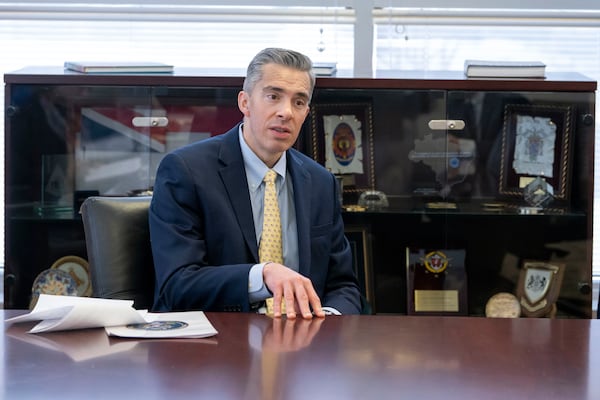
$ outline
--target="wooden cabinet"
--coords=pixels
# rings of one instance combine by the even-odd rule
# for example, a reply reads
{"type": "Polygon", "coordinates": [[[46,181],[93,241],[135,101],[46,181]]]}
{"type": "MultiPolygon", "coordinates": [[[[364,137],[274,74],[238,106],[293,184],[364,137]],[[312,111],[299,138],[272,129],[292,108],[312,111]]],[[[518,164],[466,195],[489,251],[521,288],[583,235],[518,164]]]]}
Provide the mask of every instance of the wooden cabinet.
{"type": "MultiPolygon", "coordinates": [[[[376,78],[318,78],[312,108],[296,147],[331,169],[344,187],[343,200],[348,236],[355,250],[356,267],[363,290],[377,313],[408,313],[407,249],[459,251],[464,257],[467,315],[484,315],[486,301],[496,292],[516,292],[520,270],[527,259],[565,264],[556,313],[561,317],[591,317],[591,299],[594,127],[596,82],[577,74],[550,75],[544,80],[465,79],[460,72],[418,73],[392,73],[376,78]],[[541,210],[523,196],[536,176],[553,194],[541,210]],[[551,129],[541,128],[546,140],[530,137],[530,148],[540,156],[522,160],[522,127],[538,127],[548,123],[551,129]]],[[[34,277],[64,255],[86,256],[83,230],[77,212],[81,200],[90,194],[135,195],[151,190],[158,161],[172,148],[224,132],[241,119],[236,100],[244,78],[191,70],[167,75],[88,75],[64,72],[61,68],[29,68],[6,75],[6,217],[5,308],[27,307],[34,277]]]]}

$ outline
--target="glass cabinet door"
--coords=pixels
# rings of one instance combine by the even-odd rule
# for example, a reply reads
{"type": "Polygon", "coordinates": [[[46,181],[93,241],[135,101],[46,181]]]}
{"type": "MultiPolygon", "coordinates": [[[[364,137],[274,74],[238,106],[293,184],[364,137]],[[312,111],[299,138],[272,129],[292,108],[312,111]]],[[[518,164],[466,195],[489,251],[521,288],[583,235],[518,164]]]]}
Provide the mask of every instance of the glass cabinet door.
{"type": "Polygon", "coordinates": [[[141,86],[55,85],[14,84],[10,88],[7,110],[6,170],[6,282],[5,293],[6,307],[25,308],[29,305],[34,282],[40,272],[51,267],[57,260],[66,255],[86,258],[85,240],[78,211],[83,200],[92,195],[119,196],[151,195],[157,166],[164,155],[175,148],[225,132],[242,119],[237,106],[237,89],[192,87],[181,88],[141,86]]]}
{"type": "MultiPolygon", "coordinates": [[[[460,312],[448,314],[485,315],[486,302],[499,292],[517,293],[521,288],[523,267],[538,262],[562,266],[555,315],[589,317],[591,297],[591,239],[590,235],[591,189],[584,181],[590,174],[587,150],[593,146],[593,124],[585,117],[593,114],[594,94],[582,93],[487,91],[381,90],[321,90],[316,94],[308,133],[313,136],[307,151],[325,165],[334,166],[344,188],[344,217],[351,242],[360,257],[354,260],[364,293],[369,293],[376,313],[410,313],[415,301],[412,291],[411,256],[423,260],[429,254],[447,254],[450,265],[461,270],[454,276],[439,274],[454,283],[459,295],[456,302],[460,312]],[[515,164],[517,134],[517,120],[535,124],[546,123],[543,128],[553,132],[543,144],[551,147],[545,153],[539,148],[542,161],[515,164]],[[336,135],[345,136],[331,128],[347,122],[356,136],[360,136],[356,151],[363,163],[361,170],[339,168],[343,157],[331,161],[336,135]],[[539,175],[533,167],[540,167],[541,181],[552,197],[542,204],[535,204],[525,196],[528,185],[539,175]],[[374,194],[365,202],[364,191],[370,191],[374,194]]],[[[528,150],[543,143],[533,137],[528,150]]],[[[535,187],[534,194],[540,195],[541,190],[535,187]]]]}

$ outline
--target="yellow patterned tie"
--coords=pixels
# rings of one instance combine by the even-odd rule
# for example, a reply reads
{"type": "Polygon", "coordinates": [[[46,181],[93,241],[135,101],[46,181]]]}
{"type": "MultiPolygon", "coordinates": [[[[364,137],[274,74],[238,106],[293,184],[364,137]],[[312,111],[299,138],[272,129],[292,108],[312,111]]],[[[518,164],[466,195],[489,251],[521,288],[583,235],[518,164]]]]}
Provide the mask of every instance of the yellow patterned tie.
{"type": "MultiPolygon", "coordinates": [[[[269,170],[264,177],[265,187],[264,198],[263,221],[263,226],[259,249],[259,262],[273,262],[283,264],[281,225],[281,221],[276,189],[275,184],[275,180],[277,175],[275,171],[269,170]]],[[[273,315],[273,298],[266,299],[267,314],[273,315]]],[[[282,313],[285,312],[282,303],[282,313]]]]}
{"type": "Polygon", "coordinates": [[[275,171],[269,170],[264,177],[265,187],[264,197],[263,224],[262,234],[259,249],[259,256],[260,262],[269,262],[283,263],[280,214],[275,184],[275,180],[277,175],[275,171]]]}

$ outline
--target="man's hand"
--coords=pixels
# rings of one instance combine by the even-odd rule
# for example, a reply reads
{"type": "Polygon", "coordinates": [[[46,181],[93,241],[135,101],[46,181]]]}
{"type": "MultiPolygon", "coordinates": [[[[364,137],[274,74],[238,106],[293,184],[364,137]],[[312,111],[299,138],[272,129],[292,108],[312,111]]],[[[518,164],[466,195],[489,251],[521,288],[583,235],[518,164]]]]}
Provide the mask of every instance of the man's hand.
{"type": "Polygon", "coordinates": [[[311,281],[307,278],[293,270],[281,264],[271,262],[266,264],[263,269],[263,279],[268,288],[273,294],[273,317],[281,317],[281,302],[284,300],[287,318],[295,319],[298,312],[304,319],[311,319],[314,315],[318,317],[324,317],[325,315],[319,298],[315,291],[311,281]]]}

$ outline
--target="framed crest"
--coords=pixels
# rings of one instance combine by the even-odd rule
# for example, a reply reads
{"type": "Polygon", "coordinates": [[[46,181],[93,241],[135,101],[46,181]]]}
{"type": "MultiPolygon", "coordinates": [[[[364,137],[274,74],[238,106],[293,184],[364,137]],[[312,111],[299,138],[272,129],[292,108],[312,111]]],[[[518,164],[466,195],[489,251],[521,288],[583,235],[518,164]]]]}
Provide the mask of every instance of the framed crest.
{"type": "Polygon", "coordinates": [[[511,197],[523,197],[525,186],[538,177],[545,180],[552,188],[554,198],[563,201],[568,201],[570,193],[572,110],[567,106],[551,106],[508,104],[504,110],[504,122],[502,136],[502,159],[500,168],[499,193],[511,197]]]}
{"type": "Polygon", "coordinates": [[[522,314],[528,317],[553,317],[556,313],[556,308],[555,304],[558,298],[561,289],[565,265],[561,263],[553,263],[541,261],[527,260],[523,262],[519,278],[516,295],[520,302],[522,314]]]}
{"type": "Polygon", "coordinates": [[[342,104],[316,104],[312,106],[311,130],[312,156],[316,161],[323,165],[334,174],[343,178],[344,186],[344,192],[360,192],[375,188],[374,158],[373,149],[373,127],[372,106],[368,103],[346,103],[342,104]]]}

